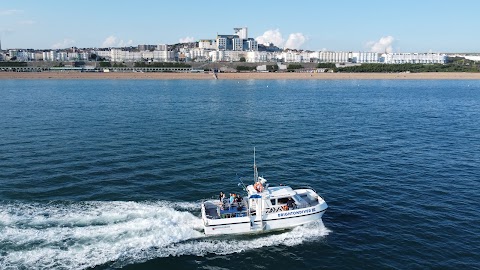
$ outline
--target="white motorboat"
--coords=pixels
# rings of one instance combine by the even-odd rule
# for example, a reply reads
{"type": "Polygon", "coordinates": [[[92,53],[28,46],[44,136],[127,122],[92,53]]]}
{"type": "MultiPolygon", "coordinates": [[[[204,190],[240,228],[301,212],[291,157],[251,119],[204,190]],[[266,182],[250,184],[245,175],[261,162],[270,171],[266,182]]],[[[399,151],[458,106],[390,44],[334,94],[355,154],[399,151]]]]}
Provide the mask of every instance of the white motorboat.
{"type": "Polygon", "coordinates": [[[240,197],[232,198],[223,198],[207,200],[202,203],[201,211],[205,235],[237,234],[261,232],[265,231],[286,229],[320,220],[323,214],[328,207],[324,199],[316,193],[314,189],[309,187],[303,188],[293,188],[289,186],[282,185],[278,186],[269,186],[265,178],[259,177],[255,161],[255,153],[254,156],[254,184],[243,186],[247,194],[244,199],[240,197]]]}

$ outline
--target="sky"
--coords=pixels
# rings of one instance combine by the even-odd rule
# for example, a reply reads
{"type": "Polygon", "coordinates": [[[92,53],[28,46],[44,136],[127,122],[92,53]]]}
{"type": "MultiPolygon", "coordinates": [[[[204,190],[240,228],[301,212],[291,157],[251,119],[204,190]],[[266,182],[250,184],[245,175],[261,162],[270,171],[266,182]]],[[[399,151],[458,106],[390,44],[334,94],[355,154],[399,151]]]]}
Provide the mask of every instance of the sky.
{"type": "Polygon", "coordinates": [[[194,0],[172,1],[140,1],[106,0],[58,1],[18,0],[12,1],[0,0],[0,34],[2,49],[20,48],[45,49],[58,49],[72,47],[117,47],[144,44],[171,44],[202,39],[214,39],[217,34],[233,34],[233,27],[248,27],[248,35],[261,43],[271,42],[280,47],[309,50],[399,52],[480,52],[480,0],[415,0],[391,1],[369,0],[343,0],[329,1],[313,0],[279,1],[259,0],[227,1],[202,1],[194,0]]]}

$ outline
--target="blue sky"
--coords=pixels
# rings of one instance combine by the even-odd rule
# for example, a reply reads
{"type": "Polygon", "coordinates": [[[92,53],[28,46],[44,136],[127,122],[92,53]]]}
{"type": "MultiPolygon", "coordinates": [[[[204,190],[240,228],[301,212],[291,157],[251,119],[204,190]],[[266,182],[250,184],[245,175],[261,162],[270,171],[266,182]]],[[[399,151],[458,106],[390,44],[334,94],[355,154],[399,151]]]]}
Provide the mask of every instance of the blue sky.
{"type": "Polygon", "coordinates": [[[397,52],[480,52],[480,0],[448,0],[360,1],[348,0],[326,1],[266,1],[196,1],[192,0],[174,1],[96,1],[86,0],[74,2],[66,1],[17,0],[3,2],[0,6],[0,34],[3,48],[26,48],[45,49],[71,47],[93,47],[147,44],[170,44],[185,40],[213,39],[218,34],[231,34],[234,27],[248,27],[249,37],[258,38],[263,42],[274,41],[280,45],[312,50],[359,51],[383,50],[397,52]]]}

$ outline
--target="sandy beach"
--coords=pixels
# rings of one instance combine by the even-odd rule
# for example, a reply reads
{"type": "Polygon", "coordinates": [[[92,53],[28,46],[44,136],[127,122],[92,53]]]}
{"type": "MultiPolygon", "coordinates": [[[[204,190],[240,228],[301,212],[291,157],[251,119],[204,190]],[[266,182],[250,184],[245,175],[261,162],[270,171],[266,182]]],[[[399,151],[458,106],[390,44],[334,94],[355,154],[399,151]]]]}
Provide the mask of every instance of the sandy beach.
{"type": "MultiPolygon", "coordinates": [[[[374,79],[380,79],[389,80],[393,79],[408,80],[414,79],[429,80],[453,80],[458,79],[465,80],[480,80],[480,73],[435,73],[430,73],[218,73],[218,79],[233,80],[329,80],[351,80],[374,79]]],[[[0,80],[11,79],[100,79],[131,80],[215,80],[214,75],[206,73],[120,73],[118,72],[104,73],[56,72],[0,72],[0,80]]]]}

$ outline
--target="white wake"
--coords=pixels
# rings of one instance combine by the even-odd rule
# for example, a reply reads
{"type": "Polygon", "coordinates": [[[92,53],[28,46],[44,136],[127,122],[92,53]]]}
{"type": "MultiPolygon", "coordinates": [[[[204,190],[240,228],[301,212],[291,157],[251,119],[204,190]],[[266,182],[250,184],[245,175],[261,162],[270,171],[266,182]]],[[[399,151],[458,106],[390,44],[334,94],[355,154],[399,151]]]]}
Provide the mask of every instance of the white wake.
{"type": "Polygon", "coordinates": [[[217,254],[229,254],[274,245],[295,245],[321,237],[330,233],[321,222],[300,227],[278,234],[266,234],[247,240],[239,240],[235,237],[221,238],[204,237],[202,230],[201,219],[188,211],[198,211],[199,203],[157,201],[159,202],[119,202],[43,203],[0,203],[0,269],[20,268],[35,269],[63,268],[70,269],[81,269],[106,264],[117,266],[142,262],[155,258],[188,255],[202,256],[210,253],[217,254]]]}

